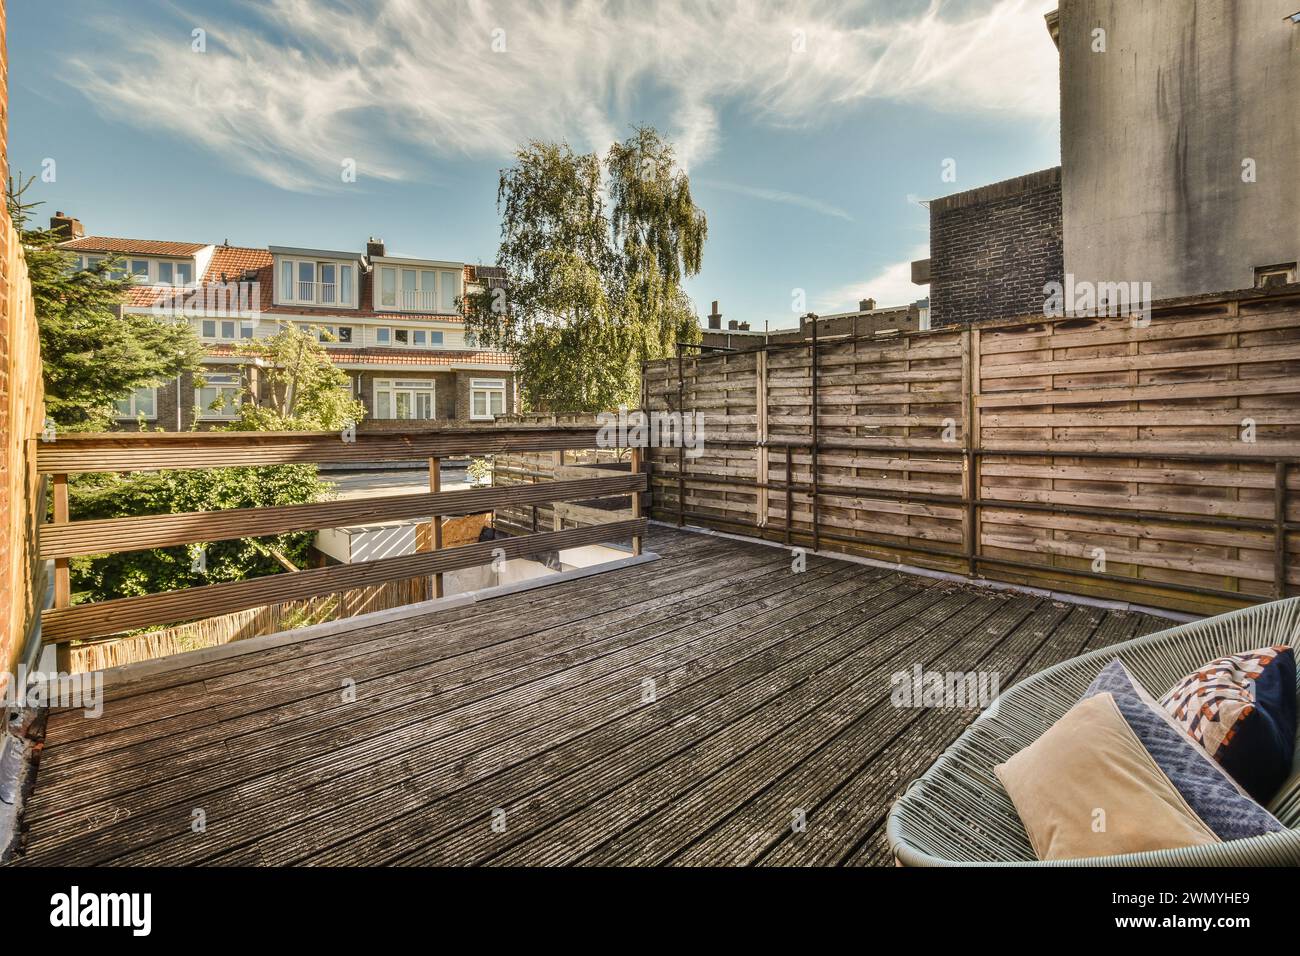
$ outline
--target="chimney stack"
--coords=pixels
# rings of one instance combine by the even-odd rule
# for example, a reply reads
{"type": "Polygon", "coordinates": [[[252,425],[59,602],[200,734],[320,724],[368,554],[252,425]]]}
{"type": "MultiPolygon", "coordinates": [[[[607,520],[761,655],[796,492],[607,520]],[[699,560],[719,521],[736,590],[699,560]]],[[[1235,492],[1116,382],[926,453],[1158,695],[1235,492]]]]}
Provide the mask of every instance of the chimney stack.
{"type": "Polygon", "coordinates": [[[859,310],[863,312],[874,311],[877,305],[875,298],[866,298],[859,301],[859,310]]]}
{"type": "Polygon", "coordinates": [[[717,330],[721,329],[722,316],[718,307],[718,300],[713,300],[712,305],[712,311],[708,317],[708,328],[712,330],[717,330]]]}
{"type": "Polygon", "coordinates": [[[366,254],[367,258],[384,257],[386,253],[384,240],[370,236],[366,245],[366,254]]]}
{"type": "Polygon", "coordinates": [[[85,235],[84,227],[79,220],[65,215],[62,211],[58,211],[50,220],[50,230],[61,236],[63,240],[79,239],[85,235]]]}
{"type": "Polygon", "coordinates": [[[750,331],[750,325],[749,321],[739,322],[738,330],[743,331],[750,331]]]}
{"type": "Polygon", "coordinates": [[[729,320],[727,328],[730,330],[734,331],[738,329],[738,320],[729,320]]]}

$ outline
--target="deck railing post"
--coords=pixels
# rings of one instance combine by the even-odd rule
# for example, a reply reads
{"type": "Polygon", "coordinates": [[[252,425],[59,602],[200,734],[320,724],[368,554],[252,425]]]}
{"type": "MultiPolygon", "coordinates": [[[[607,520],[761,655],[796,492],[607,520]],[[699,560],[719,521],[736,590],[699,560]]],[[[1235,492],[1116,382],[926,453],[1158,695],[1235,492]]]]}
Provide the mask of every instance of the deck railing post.
{"type": "MultiPolygon", "coordinates": [[[[631,450],[631,459],[630,468],[633,476],[639,475],[642,471],[642,449],[634,446],[631,450]]],[[[642,518],[642,493],[638,490],[634,490],[632,497],[632,519],[638,519],[642,518]]],[[[640,556],[642,552],[642,536],[638,534],[632,536],[632,550],[634,556],[640,556]]]]}
{"type": "Polygon", "coordinates": [[[820,551],[820,516],[819,512],[820,494],[818,463],[819,436],[818,431],[818,336],[817,326],[818,320],[816,313],[810,313],[809,318],[811,322],[810,363],[811,399],[811,430],[810,465],[813,547],[814,551],[820,551]]]}
{"type": "Polygon", "coordinates": [[[787,443],[785,447],[785,512],[784,539],[787,546],[791,545],[792,540],[793,483],[794,479],[793,466],[793,450],[791,445],[787,443]]]}
{"type": "MultiPolygon", "coordinates": [[[[678,473],[678,527],[684,526],[686,506],[685,495],[685,455],[684,442],[679,440],[677,461],[678,473]]],[[[684,401],[684,380],[683,349],[680,341],[677,345],[678,385],[678,414],[684,418],[685,414],[684,401]]]]}
{"type": "Polygon", "coordinates": [[[1274,486],[1274,597],[1280,599],[1287,596],[1287,516],[1288,494],[1287,484],[1288,478],[1288,464],[1284,461],[1277,461],[1275,465],[1274,486]]]}
{"type": "MultiPolygon", "coordinates": [[[[65,524],[69,522],[69,504],[68,475],[64,473],[52,475],[52,489],[53,509],[52,524],[65,524]]],[[[70,566],[68,558],[57,558],[54,562],[54,607],[60,609],[69,607],[71,602],[70,587],[70,566]]],[[[71,670],[71,649],[67,642],[57,645],[56,656],[57,666],[60,671],[67,672],[71,670]]]]}
{"type": "MultiPolygon", "coordinates": [[[[432,515],[429,538],[429,550],[434,551],[440,550],[442,546],[442,515],[432,515]]],[[[440,466],[440,458],[432,457],[428,459],[429,475],[429,489],[431,493],[439,493],[441,489],[440,466]]],[[[440,572],[431,577],[432,597],[437,598],[443,597],[443,576],[440,572]]]]}

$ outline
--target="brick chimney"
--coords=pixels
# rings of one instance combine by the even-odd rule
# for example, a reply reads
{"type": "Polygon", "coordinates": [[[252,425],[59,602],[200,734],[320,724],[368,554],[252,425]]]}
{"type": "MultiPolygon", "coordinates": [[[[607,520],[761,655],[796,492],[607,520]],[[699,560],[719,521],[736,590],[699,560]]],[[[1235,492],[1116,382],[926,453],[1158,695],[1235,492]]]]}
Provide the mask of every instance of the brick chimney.
{"type": "Polygon", "coordinates": [[[84,227],[80,221],[72,217],[65,215],[62,211],[58,211],[50,220],[50,230],[60,235],[63,240],[82,238],[85,234],[84,227]]]}
{"type": "Polygon", "coordinates": [[[713,300],[712,305],[712,311],[708,317],[708,329],[717,330],[721,329],[722,317],[718,307],[718,300],[713,300]]]}
{"type": "Polygon", "coordinates": [[[371,236],[368,240],[366,246],[366,256],[369,258],[382,257],[386,254],[384,241],[371,236]]]}
{"type": "Polygon", "coordinates": [[[875,310],[877,306],[877,301],[873,298],[866,298],[859,301],[859,311],[866,312],[875,310]]]}
{"type": "Polygon", "coordinates": [[[730,330],[734,331],[738,329],[738,320],[729,320],[727,328],[730,330]]]}

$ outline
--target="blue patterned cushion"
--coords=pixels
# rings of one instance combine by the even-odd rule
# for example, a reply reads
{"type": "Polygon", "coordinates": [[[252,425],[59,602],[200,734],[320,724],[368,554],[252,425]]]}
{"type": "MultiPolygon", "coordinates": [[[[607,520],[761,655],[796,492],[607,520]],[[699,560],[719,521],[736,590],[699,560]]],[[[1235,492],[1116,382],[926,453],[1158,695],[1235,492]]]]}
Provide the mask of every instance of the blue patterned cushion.
{"type": "Polygon", "coordinates": [[[1223,840],[1240,839],[1285,829],[1281,823],[1245,793],[1219,765],[1175,723],[1169,714],[1145,692],[1120,660],[1116,658],[1102,670],[1085,694],[1085,698],[1104,693],[1111,694],[1125,719],[1161,769],[1204,823],[1223,840]]]}
{"type": "Polygon", "coordinates": [[[1183,679],[1161,699],[1161,703],[1177,722],[1256,800],[1266,804],[1292,772],[1296,726],[1296,664],[1291,647],[1275,645],[1217,659],[1183,679]]]}

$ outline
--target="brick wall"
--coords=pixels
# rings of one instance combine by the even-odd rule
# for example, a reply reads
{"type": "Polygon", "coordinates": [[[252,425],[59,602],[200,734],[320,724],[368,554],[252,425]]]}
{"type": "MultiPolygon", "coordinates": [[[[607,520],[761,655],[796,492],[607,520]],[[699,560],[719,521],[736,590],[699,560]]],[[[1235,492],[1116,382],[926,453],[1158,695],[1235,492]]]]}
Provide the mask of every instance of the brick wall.
{"type": "Polygon", "coordinates": [[[930,204],[931,319],[933,327],[1040,314],[1044,303],[1043,285],[1063,278],[1061,171],[1058,167],[936,200],[930,204]]]}
{"type": "MultiPolygon", "coordinates": [[[[0,209],[0,690],[7,684],[27,641],[29,630],[43,599],[43,575],[36,542],[37,526],[43,515],[41,484],[35,469],[35,443],[44,417],[41,358],[34,307],[18,237],[6,209],[0,209]]],[[[4,7],[0,2],[0,177],[7,177],[7,65],[4,7]]]]}

